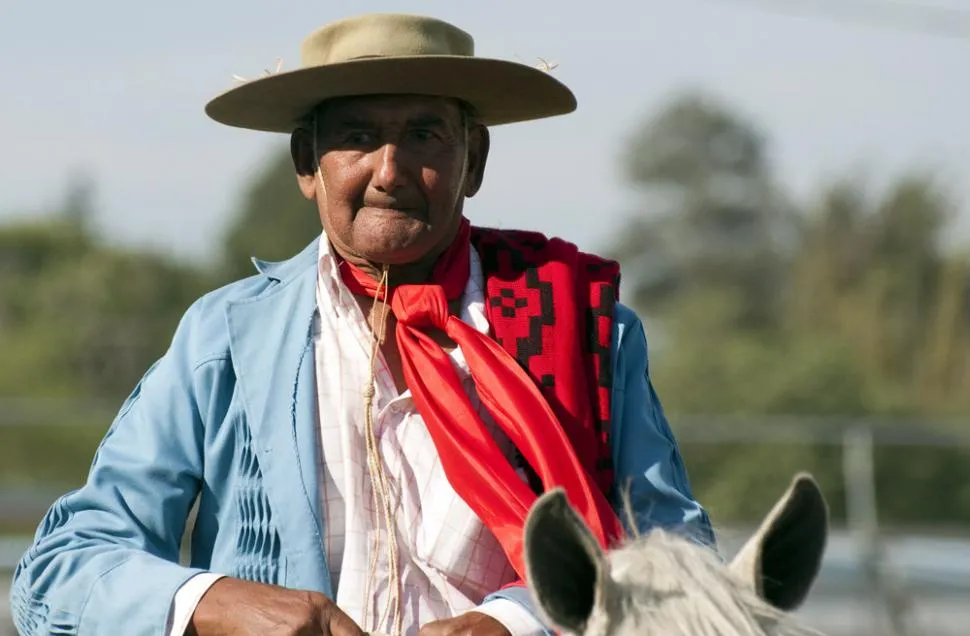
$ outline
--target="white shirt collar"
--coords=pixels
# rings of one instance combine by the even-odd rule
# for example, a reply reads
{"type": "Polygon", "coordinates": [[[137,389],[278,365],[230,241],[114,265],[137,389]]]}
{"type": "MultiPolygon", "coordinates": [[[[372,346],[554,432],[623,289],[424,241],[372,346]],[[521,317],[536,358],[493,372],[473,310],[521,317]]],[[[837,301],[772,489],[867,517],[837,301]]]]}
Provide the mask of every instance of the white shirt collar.
{"type": "MultiPolygon", "coordinates": [[[[480,257],[473,247],[469,250],[470,274],[462,297],[459,318],[480,332],[487,333],[490,327],[486,313],[484,293],[484,278],[480,257]]],[[[337,262],[327,235],[322,232],[319,242],[317,299],[319,312],[324,310],[324,300],[320,294],[330,294],[333,298],[343,294],[350,294],[337,269],[337,262]]],[[[333,307],[334,303],[326,303],[333,307]]]]}

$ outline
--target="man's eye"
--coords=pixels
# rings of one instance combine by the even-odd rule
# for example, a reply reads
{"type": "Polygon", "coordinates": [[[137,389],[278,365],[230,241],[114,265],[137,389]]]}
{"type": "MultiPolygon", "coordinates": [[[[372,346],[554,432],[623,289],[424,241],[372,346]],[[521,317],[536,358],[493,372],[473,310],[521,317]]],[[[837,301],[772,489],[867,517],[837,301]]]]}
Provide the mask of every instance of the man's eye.
{"type": "Polygon", "coordinates": [[[356,132],[351,132],[345,135],[344,139],[344,143],[355,145],[365,145],[373,142],[374,138],[373,134],[361,131],[354,131],[356,132]]]}
{"type": "Polygon", "coordinates": [[[419,141],[429,141],[433,140],[436,136],[433,132],[427,129],[416,129],[412,131],[412,136],[419,141]]]}

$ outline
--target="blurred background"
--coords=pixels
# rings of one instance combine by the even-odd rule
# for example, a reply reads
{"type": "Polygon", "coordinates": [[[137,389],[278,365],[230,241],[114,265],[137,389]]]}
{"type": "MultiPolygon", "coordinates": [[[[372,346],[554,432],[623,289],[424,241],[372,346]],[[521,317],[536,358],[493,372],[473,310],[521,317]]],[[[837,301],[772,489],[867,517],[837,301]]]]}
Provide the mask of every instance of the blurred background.
{"type": "Polygon", "coordinates": [[[200,294],[253,272],[249,256],[278,260],[294,254],[320,233],[319,219],[295,188],[286,138],[220,127],[203,116],[203,104],[240,77],[296,67],[301,38],[326,21],[366,11],[399,11],[439,16],[473,33],[479,54],[543,65],[574,89],[581,105],[572,116],[495,128],[484,190],[465,209],[477,224],[540,230],[619,259],[624,267],[622,298],[645,318],[651,353],[651,375],[684,451],[696,495],[709,509],[730,554],[800,468],[815,472],[831,502],[834,532],[821,580],[803,612],[813,626],[844,636],[965,634],[970,615],[970,207],[970,5],[964,0],[714,0],[491,3],[338,1],[125,3],[117,0],[49,4],[9,0],[0,5],[0,142],[0,593],[0,634],[13,632],[6,603],[9,577],[43,513],[56,496],[83,483],[93,452],[122,401],[166,346],[182,313],[200,294]]]}

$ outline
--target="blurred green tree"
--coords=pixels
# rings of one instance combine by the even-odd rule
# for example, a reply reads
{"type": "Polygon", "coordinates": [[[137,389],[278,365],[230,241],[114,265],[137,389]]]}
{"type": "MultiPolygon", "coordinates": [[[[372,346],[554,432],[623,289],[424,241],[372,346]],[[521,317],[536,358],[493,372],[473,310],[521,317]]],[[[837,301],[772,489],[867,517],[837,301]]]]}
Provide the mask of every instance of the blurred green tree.
{"type": "MultiPolygon", "coordinates": [[[[709,95],[684,94],[634,128],[621,160],[628,184],[643,195],[642,212],[631,216],[617,233],[612,254],[623,263],[628,301],[645,317],[651,344],[651,373],[676,430],[681,416],[825,416],[841,418],[905,415],[929,418],[970,413],[970,348],[968,344],[970,273],[965,259],[944,250],[941,239],[949,232],[956,208],[941,185],[925,174],[905,174],[874,196],[856,174],[824,186],[816,200],[806,207],[793,204],[773,178],[766,140],[755,126],[709,95]]],[[[774,490],[797,467],[813,469],[832,497],[836,517],[842,504],[841,461],[837,447],[752,443],[723,446],[686,443],[684,451],[698,495],[722,522],[751,517],[778,494],[774,490]]],[[[900,464],[902,449],[880,449],[878,469],[881,489],[895,498],[886,508],[889,522],[927,518],[970,521],[970,487],[952,499],[928,501],[917,494],[920,484],[953,489],[955,465],[970,458],[967,448],[942,453],[909,449],[908,459],[900,464]]],[[[965,468],[962,483],[970,483],[970,468],[965,468]]]]}
{"type": "Polygon", "coordinates": [[[228,282],[255,274],[251,261],[252,256],[267,260],[284,260],[298,253],[322,232],[320,217],[314,204],[303,197],[297,186],[293,163],[288,150],[272,154],[239,202],[239,209],[232,216],[223,241],[223,259],[221,277],[228,282]]]}
{"type": "MultiPolygon", "coordinates": [[[[711,96],[689,92],[634,127],[621,155],[621,169],[630,187],[642,195],[642,206],[617,232],[611,253],[624,264],[624,300],[644,316],[651,344],[651,374],[676,431],[691,416],[754,418],[762,415],[837,418],[906,416],[928,418],[967,417],[970,405],[970,262],[949,246],[956,206],[943,186],[927,174],[905,174],[878,192],[851,173],[823,186],[807,204],[796,204],[776,181],[766,136],[751,122],[711,96]]],[[[12,223],[0,228],[0,398],[89,398],[114,408],[166,346],[181,315],[192,301],[217,285],[253,274],[250,257],[285,260],[321,233],[319,215],[298,191],[288,151],[272,153],[242,195],[223,237],[222,261],[210,272],[148,252],[115,248],[102,241],[92,229],[97,206],[90,180],[76,178],[58,213],[41,221],[12,223]]],[[[683,444],[696,495],[713,510],[716,524],[757,518],[795,469],[813,470],[831,498],[836,518],[842,514],[841,455],[834,446],[767,443],[683,444]]],[[[965,448],[923,449],[880,448],[877,465],[883,519],[889,522],[970,522],[970,455],[965,448]]],[[[63,411],[51,416],[47,426],[19,429],[0,450],[0,480],[22,481],[41,460],[46,474],[81,480],[109,415],[63,411]],[[68,420],[94,424],[68,433],[68,420]],[[36,459],[39,448],[51,449],[49,461],[36,459]]]]}
{"type": "Polygon", "coordinates": [[[713,292],[720,297],[731,294],[736,300],[718,307],[732,311],[731,323],[739,328],[766,328],[775,322],[793,246],[798,243],[799,220],[774,183],[765,142],[760,130],[710,97],[691,93],[677,98],[655,116],[635,128],[621,156],[622,171],[630,185],[648,197],[645,213],[634,215],[619,233],[613,254],[624,263],[634,305],[661,319],[667,311],[677,314],[677,302],[688,294],[713,292]]]}

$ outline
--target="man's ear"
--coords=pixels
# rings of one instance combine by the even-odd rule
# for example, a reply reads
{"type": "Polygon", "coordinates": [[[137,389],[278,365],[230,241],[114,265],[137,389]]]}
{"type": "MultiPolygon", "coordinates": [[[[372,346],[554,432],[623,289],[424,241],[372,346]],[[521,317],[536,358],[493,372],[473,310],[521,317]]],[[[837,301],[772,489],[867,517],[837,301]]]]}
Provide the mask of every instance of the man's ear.
{"type": "Polygon", "coordinates": [[[466,197],[473,197],[481,188],[490,147],[490,135],[488,130],[484,125],[477,124],[468,132],[468,145],[467,152],[468,172],[466,177],[464,193],[466,197]]]}
{"type": "Polygon", "coordinates": [[[560,629],[574,633],[582,633],[597,603],[602,601],[602,590],[607,568],[604,556],[596,540],[580,517],[574,512],[561,488],[546,493],[537,500],[530,511],[524,528],[524,549],[529,589],[540,610],[548,621],[560,629]]]}
{"type": "Polygon", "coordinates": [[[299,127],[291,134],[290,145],[291,156],[296,174],[297,182],[301,192],[307,200],[314,200],[316,196],[316,165],[317,159],[314,155],[312,132],[305,128],[299,127]]]}

